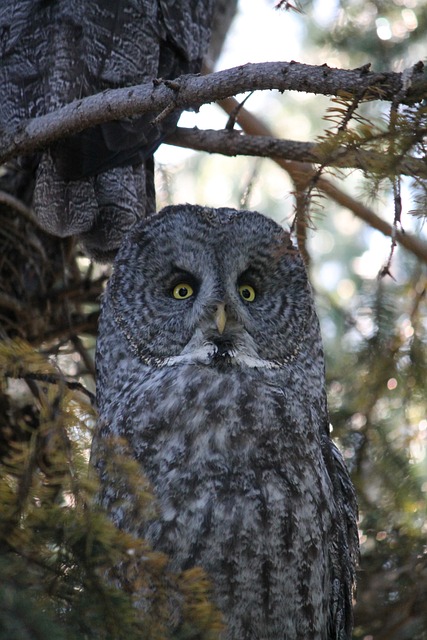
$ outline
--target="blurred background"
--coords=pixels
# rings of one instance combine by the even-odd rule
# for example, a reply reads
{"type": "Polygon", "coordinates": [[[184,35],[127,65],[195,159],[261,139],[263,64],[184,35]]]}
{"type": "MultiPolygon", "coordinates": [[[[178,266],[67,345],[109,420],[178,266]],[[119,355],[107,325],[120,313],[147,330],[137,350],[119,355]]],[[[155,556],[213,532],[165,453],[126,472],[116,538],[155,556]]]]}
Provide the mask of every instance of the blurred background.
{"type": "MultiPolygon", "coordinates": [[[[324,337],[332,433],[343,452],[357,490],[360,506],[361,561],[354,638],[366,640],[421,640],[427,638],[427,352],[426,263],[412,252],[398,245],[390,260],[391,240],[348,209],[317,191],[313,195],[305,247],[324,337]]],[[[33,404],[41,392],[22,370],[37,370],[35,353],[46,360],[46,376],[58,371],[94,393],[94,350],[99,299],[111,268],[91,263],[69,239],[59,242],[43,235],[34,226],[26,207],[0,199],[1,284],[0,312],[3,334],[21,342],[19,359],[3,351],[3,372],[10,376],[1,388],[0,453],[4,460],[31,436],[32,440],[40,417],[33,404]]],[[[401,71],[427,57],[427,0],[296,0],[276,11],[271,0],[241,0],[215,69],[224,69],[244,63],[283,60],[353,69],[371,62],[373,71],[401,71]]],[[[163,144],[155,154],[158,207],[183,202],[257,209],[289,228],[295,212],[294,183],[288,172],[269,159],[212,155],[163,144]]],[[[252,94],[244,106],[279,138],[313,142],[334,126],[325,117],[333,103],[326,97],[302,93],[269,91],[252,94]]],[[[391,181],[371,179],[360,170],[324,170],[323,177],[392,225],[394,209],[391,181]]],[[[410,178],[402,178],[402,228],[427,243],[424,188],[410,178]]],[[[224,129],[229,116],[217,105],[206,105],[197,113],[183,113],[179,126],[224,129]]],[[[360,108],[362,115],[379,126],[387,121],[390,105],[373,102],[360,108]]],[[[83,426],[70,438],[87,444],[93,419],[88,409],[78,411],[83,426]]],[[[48,469],[45,438],[37,444],[43,474],[48,469]]]]}

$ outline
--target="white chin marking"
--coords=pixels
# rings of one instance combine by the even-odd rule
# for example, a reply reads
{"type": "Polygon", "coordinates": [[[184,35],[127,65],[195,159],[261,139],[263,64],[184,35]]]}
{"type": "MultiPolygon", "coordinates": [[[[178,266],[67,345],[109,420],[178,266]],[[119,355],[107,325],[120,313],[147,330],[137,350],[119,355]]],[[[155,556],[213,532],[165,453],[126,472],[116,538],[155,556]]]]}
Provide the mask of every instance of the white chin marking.
{"type": "MultiPolygon", "coordinates": [[[[217,351],[215,346],[211,345],[206,345],[179,355],[167,358],[162,361],[161,366],[173,366],[187,364],[215,366],[218,361],[215,357],[217,351]]],[[[239,352],[235,350],[231,350],[226,360],[230,366],[236,366],[252,368],[262,368],[266,369],[280,368],[279,363],[239,352]]]]}

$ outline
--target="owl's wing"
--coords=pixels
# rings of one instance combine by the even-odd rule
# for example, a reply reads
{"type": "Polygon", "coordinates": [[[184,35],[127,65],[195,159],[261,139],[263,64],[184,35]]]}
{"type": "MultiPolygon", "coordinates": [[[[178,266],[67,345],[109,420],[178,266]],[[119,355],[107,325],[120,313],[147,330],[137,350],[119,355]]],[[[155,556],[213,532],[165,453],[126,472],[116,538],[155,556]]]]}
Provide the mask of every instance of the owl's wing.
{"type": "Polygon", "coordinates": [[[322,450],[328,472],[334,488],[336,521],[334,522],[332,538],[330,542],[329,552],[332,569],[331,582],[330,627],[330,640],[350,640],[352,636],[353,616],[352,612],[356,581],[356,570],[359,559],[359,544],[357,523],[358,517],[358,508],[356,494],[340,452],[327,433],[323,433],[322,438],[322,450]]]}
{"type": "MultiPolygon", "coordinates": [[[[0,129],[52,111],[76,99],[108,89],[147,82],[157,77],[170,78],[199,71],[209,40],[214,0],[183,0],[178,3],[173,0],[97,0],[90,2],[75,2],[71,0],[9,0],[0,6],[0,83],[2,87],[2,100],[0,104],[0,129]]],[[[136,220],[155,209],[152,154],[164,138],[176,125],[180,113],[173,113],[159,125],[152,125],[152,115],[104,124],[59,142],[40,155],[36,176],[33,205],[42,227],[58,236],[78,235],[90,254],[99,259],[111,259],[119,246],[122,235],[136,220]]]]}

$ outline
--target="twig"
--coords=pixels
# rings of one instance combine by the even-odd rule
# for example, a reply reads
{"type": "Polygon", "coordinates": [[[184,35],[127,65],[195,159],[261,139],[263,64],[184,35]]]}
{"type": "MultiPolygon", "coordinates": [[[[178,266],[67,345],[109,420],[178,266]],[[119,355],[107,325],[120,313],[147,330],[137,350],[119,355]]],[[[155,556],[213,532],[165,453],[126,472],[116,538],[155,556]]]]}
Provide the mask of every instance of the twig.
{"type": "MultiPolygon", "coordinates": [[[[353,214],[366,222],[372,227],[380,231],[386,236],[393,237],[393,227],[370,209],[341,190],[322,176],[318,181],[316,187],[323,193],[342,206],[351,210],[353,214]]],[[[288,172],[293,181],[298,187],[298,191],[303,190],[305,185],[309,183],[313,168],[311,164],[276,158],[275,162],[288,172]]],[[[242,108],[239,112],[238,123],[246,133],[256,136],[273,136],[269,128],[253,114],[242,108]]],[[[427,263],[427,244],[412,235],[396,230],[396,241],[423,261],[427,263]]],[[[222,100],[219,104],[227,113],[234,108],[237,101],[232,98],[222,100]]]]}
{"type": "Polygon", "coordinates": [[[20,200],[14,196],[4,191],[0,190],[0,203],[6,205],[20,213],[24,217],[29,221],[36,226],[40,228],[38,220],[32,210],[28,207],[20,200]]]}
{"type": "Polygon", "coordinates": [[[60,375],[31,372],[26,372],[21,374],[17,373],[13,374],[9,372],[5,372],[4,376],[8,378],[17,378],[22,379],[28,382],[31,381],[36,381],[45,382],[49,384],[63,385],[72,390],[77,390],[85,394],[89,399],[92,406],[95,406],[95,395],[87,389],[80,383],[76,381],[67,381],[60,375]]]}

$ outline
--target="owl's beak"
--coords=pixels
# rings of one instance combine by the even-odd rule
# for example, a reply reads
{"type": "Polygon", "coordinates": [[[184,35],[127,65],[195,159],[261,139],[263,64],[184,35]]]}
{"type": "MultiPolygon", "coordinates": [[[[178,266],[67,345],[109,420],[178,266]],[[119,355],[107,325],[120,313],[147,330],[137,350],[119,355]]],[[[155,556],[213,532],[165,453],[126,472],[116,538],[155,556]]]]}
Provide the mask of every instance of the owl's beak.
{"type": "Polygon", "coordinates": [[[222,335],[224,331],[227,319],[225,308],[225,304],[224,303],[220,303],[219,305],[218,303],[215,313],[215,323],[217,328],[220,335],[222,335]]]}

